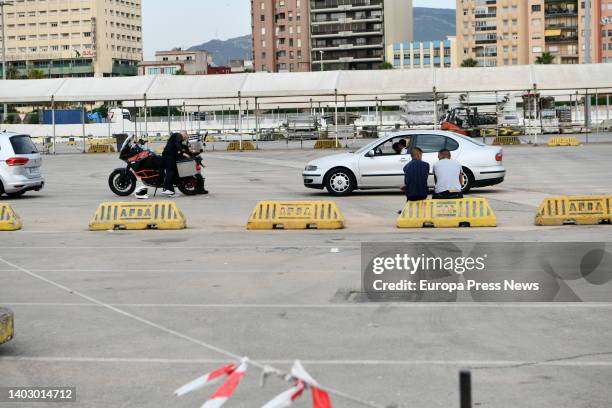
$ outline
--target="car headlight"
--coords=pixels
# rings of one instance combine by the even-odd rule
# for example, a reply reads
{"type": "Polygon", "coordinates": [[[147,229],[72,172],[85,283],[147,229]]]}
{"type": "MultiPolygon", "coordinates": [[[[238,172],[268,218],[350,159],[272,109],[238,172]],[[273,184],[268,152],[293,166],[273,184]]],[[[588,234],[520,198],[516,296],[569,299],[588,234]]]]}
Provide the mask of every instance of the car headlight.
{"type": "Polygon", "coordinates": [[[316,166],[312,165],[308,165],[305,167],[305,171],[309,172],[314,171],[315,171],[319,168],[316,166]]]}

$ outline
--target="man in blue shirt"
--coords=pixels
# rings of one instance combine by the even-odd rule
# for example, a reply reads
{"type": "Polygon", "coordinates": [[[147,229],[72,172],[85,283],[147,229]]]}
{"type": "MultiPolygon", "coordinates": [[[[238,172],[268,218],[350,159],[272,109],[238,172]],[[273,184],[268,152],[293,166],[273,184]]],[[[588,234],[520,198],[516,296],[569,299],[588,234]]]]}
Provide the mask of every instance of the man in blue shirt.
{"type": "Polygon", "coordinates": [[[429,193],[428,180],[430,167],[428,163],[423,161],[422,160],[423,151],[419,148],[413,148],[411,152],[412,160],[404,167],[405,181],[404,191],[408,201],[419,201],[426,200],[429,193]]]}

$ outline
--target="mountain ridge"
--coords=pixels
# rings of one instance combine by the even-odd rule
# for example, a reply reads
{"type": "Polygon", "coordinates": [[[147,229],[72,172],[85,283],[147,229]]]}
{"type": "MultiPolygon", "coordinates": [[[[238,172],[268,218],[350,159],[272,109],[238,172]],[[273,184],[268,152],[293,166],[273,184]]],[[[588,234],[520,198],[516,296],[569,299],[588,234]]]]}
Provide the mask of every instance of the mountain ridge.
{"type": "MultiPolygon", "coordinates": [[[[456,23],[455,16],[455,9],[442,9],[422,7],[414,7],[414,41],[443,40],[448,36],[454,36],[456,23]]],[[[252,59],[252,43],[251,34],[246,35],[232,38],[225,40],[215,39],[189,48],[189,50],[205,50],[210,52],[213,57],[213,62],[217,65],[228,65],[231,59],[252,59]]]]}

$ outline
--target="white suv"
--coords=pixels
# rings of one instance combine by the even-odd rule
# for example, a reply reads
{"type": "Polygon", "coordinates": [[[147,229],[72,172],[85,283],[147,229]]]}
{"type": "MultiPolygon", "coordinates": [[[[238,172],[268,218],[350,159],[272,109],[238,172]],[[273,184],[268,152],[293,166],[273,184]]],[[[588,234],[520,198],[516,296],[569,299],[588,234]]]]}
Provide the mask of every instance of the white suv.
{"type": "Polygon", "coordinates": [[[30,136],[21,134],[4,131],[0,133],[0,196],[5,193],[10,197],[18,197],[29,191],[40,191],[44,186],[44,179],[41,172],[42,158],[30,136]]]}

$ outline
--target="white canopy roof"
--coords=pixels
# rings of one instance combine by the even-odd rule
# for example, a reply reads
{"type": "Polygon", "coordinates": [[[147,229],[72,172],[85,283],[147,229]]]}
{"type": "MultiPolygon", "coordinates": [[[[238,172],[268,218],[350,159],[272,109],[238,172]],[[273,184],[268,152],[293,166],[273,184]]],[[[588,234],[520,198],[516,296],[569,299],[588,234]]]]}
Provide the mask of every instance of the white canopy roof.
{"type": "Polygon", "coordinates": [[[362,71],[335,71],[300,73],[264,73],[200,76],[153,76],[110,78],[79,78],[0,81],[0,103],[48,102],[52,100],[66,102],[120,101],[163,100],[200,100],[249,98],[290,99],[321,101],[330,101],[330,97],[346,95],[384,99],[393,95],[433,92],[444,93],[463,92],[524,91],[536,88],[540,90],[581,90],[611,87],[612,64],[591,64],[586,65],[532,65],[490,68],[421,69],[362,71]]]}

